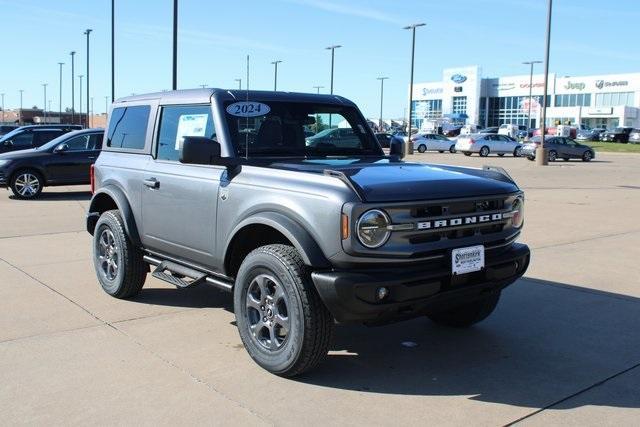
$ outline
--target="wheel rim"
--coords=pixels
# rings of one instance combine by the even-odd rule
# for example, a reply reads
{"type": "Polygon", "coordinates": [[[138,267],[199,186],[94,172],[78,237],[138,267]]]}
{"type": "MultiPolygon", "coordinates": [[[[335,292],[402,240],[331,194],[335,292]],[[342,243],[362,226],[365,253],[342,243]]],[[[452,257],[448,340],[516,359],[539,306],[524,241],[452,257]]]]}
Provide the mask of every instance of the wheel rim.
{"type": "Polygon", "coordinates": [[[23,173],[18,176],[15,181],[15,188],[19,195],[24,197],[28,197],[32,196],[36,194],[40,188],[40,182],[37,176],[33,174],[29,173],[23,173]]]}
{"type": "Polygon", "coordinates": [[[262,347],[270,351],[275,351],[281,348],[285,343],[289,334],[290,326],[287,297],[283,287],[274,277],[266,274],[260,274],[252,280],[247,291],[246,300],[246,316],[250,333],[254,340],[262,347]]]}
{"type": "Polygon", "coordinates": [[[483,147],[480,154],[483,156],[487,156],[488,154],[488,149],[485,147],[483,147]]]}
{"type": "Polygon", "coordinates": [[[426,151],[426,147],[424,145],[420,145],[418,149],[418,150],[420,153],[424,153],[426,151]]]}
{"type": "Polygon", "coordinates": [[[549,154],[549,160],[551,161],[555,161],[557,156],[555,152],[553,151],[552,150],[549,154]]]}
{"type": "Polygon", "coordinates": [[[113,232],[107,228],[101,232],[98,242],[98,259],[101,273],[107,280],[112,281],[116,279],[119,269],[119,250],[113,232]]]}
{"type": "Polygon", "coordinates": [[[586,160],[590,160],[591,158],[591,153],[589,152],[585,152],[584,157],[586,160]]]}
{"type": "Polygon", "coordinates": [[[520,157],[521,153],[521,147],[517,147],[514,152],[514,156],[516,157],[520,157]]]}

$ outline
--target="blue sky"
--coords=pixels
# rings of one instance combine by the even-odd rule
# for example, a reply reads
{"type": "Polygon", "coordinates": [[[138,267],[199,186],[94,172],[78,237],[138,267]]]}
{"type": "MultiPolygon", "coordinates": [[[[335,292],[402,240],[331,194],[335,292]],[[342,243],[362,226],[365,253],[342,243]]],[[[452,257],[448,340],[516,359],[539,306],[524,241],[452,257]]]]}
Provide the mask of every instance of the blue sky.
{"type": "MultiPolygon", "coordinates": [[[[251,89],[273,89],[273,60],[285,61],[279,66],[279,89],[312,92],[315,85],[329,86],[330,52],[323,48],[331,44],[342,44],[343,48],[336,50],[335,91],[357,102],[367,116],[377,117],[379,109],[379,76],[391,77],[385,83],[385,117],[400,117],[404,112],[409,76],[410,33],[401,29],[405,25],[416,22],[427,22],[417,33],[415,82],[440,80],[442,68],[479,64],[485,77],[528,73],[522,61],[543,58],[546,5],[545,0],[462,0],[454,1],[414,0],[262,0],[226,1],[180,0],[178,88],[192,88],[202,84],[223,88],[236,87],[235,77],[245,79],[245,55],[251,55],[251,89]]],[[[85,28],[91,28],[91,79],[96,113],[104,112],[105,96],[110,94],[110,0],[0,0],[4,62],[0,68],[0,92],[5,92],[5,107],[18,107],[18,89],[24,89],[24,106],[43,105],[42,83],[48,83],[48,98],[58,105],[58,62],[65,62],[63,80],[63,106],[70,106],[70,50],[76,50],[76,75],[85,73],[85,28]]],[[[635,0],[555,0],[550,71],[563,75],[640,72],[640,57],[635,26],[640,17],[640,4],[635,0]]],[[[171,48],[172,0],[116,0],[116,97],[167,89],[171,87],[171,48]]]]}

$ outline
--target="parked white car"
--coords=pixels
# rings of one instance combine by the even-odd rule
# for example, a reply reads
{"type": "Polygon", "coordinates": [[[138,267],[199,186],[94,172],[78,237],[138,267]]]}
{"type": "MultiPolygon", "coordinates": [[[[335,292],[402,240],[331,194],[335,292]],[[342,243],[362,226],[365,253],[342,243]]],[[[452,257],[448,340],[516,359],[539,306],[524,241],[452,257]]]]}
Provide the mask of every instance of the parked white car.
{"type": "Polygon", "coordinates": [[[500,156],[507,154],[511,154],[516,157],[520,156],[523,145],[514,139],[504,135],[488,134],[472,134],[474,135],[463,136],[459,137],[455,145],[455,149],[468,156],[474,153],[476,153],[483,157],[493,154],[500,156]]]}
{"type": "Polygon", "coordinates": [[[452,140],[442,135],[436,134],[420,134],[412,136],[411,140],[413,144],[414,150],[423,153],[427,151],[437,151],[441,153],[448,151],[452,153],[456,153],[455,146],[455,141],[452,140]]]}

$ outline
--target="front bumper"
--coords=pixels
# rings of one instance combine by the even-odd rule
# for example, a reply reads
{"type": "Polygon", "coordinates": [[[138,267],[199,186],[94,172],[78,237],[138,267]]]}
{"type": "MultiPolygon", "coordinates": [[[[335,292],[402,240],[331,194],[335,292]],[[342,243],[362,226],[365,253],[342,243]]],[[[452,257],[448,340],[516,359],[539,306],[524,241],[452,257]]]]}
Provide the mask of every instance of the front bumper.
{"type": "Polygon", "coordinates": [[[514,282],[526,272],[530,258],[530,251],[527,245],[515,243],[497,253],[485,253],[485,268],[481,271],[452,277],[449,261],[426,263],[417,267],[400,267],[381,269],[331,271],[327,272],[313,272],[311,276],[321,298],[336,320],[340,322],[360,322],[372,324],[379,324],[411,318],[431,312],[441,311],[479,298],[489,293],[497,292],[514,282]],[[382,301],[376,301],[376,290],[383,286],[389,289],[389,295],[382,301]]]}

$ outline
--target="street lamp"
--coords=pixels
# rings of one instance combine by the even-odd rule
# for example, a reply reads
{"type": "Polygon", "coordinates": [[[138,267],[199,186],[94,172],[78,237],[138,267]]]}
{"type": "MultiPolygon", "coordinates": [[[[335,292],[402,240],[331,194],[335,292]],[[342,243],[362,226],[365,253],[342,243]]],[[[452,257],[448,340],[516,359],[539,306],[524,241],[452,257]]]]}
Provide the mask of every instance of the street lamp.
{"type": "Polygon", "coordinates": [[[108,104],[109,96],[105,96],[105,116],[109,115],[108,114],[108,104]]]}
{"type": "Polygon", "coordinates": [[[94,106],[93,101],[94,103],[94,98],[92,97],[90,98],[91,102],[91,113],[89,117],[89,127],[92,127],[93,121],[94,110],[94,106]]]}
{"type": "Polygon", "coordinates": [[[71,57],[71,98],[72,102],[71,107],[71,122],[73,125],[74,121],[75,106],[74,81],[74,77],[75,73],[74,68],[74,57],[76,52],[75,51],[71,51],[70,53],[71,57]]]}
{"type": "Polygon", "coordinates": [[[115,0],[111,0],[111,95],[112,103],[115,98],[114,91],[115,93],[115,0]]]}
{"type": "Polygon", "coordinates": [[[539,64],[543,61],[539,61],[535,60],[537,61],[528,61],[521,63],[524,65],[530,65],[530,72],[529,93],[528,114],[528,125],[527,129],[531,129],[531,114],[532,92],[532,82],[533,70],[534,64],[539,64]]]}
{"type": "Polygon", "coordinates": [[[320,94],[320,89],[324,88],[324,86],[313,86],[313,88],[317,89],[317,94],[320,94]]]}
{"type": "Polygon", "coordinates": [[[93,29],[86,29],[84,33],[86,36],[86,104],[87,102],[86,109],[87,113],[89,112],[89,108],[90,86],[90,71],[89,66],[90,62],[90,58],[89,51],[90,53],[89,36],[93,29]]]}
{"type": "Polygon", "coordinates": [[[199,86],[204,89],[205,88],[208,86],[206,84],[203,84],[199,85],[199,86]]]}
{"type": "Polygon", "coordinates": [[[4,101],[5,93],[1,93],[0,95],[2,100],[2,123],[6,122],[5,121],[5,110],[4,101]]]}
{"type": "Polygon", "coordinates": [[[381,86],[380,91],[381,89],[380,96],[380,111],[379,128],[380,132],[382,130],[383,114],[383,104],[384,84],[384,80],[389,79],[389,77],[378,77],[377,80],[380,80],[381,86]]]}
{"type": "Polygon", "coordinates": [[[19,90],[20,96],[20,107],[19,124],[22,125],[23,123],[22,117],[23,115],[23,110],[22,112],[23,106],[23,94],[24,90],[22,89],[19,90]]]}
{"type": "Polygon", "coordinates": [[[333,45],[326,48],[327,50],[331,50],[331,68],[330,89],[330,94],[333,94],[334,82],[334,67],[335,49],[343,47],[340,45],[333,45]]]}
{"type": "Polygon", "coordinates": [[[83,125],[82,108],[82,80],[84,76],[85,75],[78,75],[79,81],[79,111],[80,125],[83,125]]]}
{"type": "Polygon", "coordinates": [[[62,123],[62,66],[64,65],[63,61],[58,63],[59,67],[59,113],[60,123],[62,123]]]}
{"type": "Polygon", "coordinates": [[[48,84],[47,83],[43,83],[42,85],[44,90],[44,100],[43,109],[44,119],[44,123],[47,123],[47,109],[46,111],[47,104],[46,106],[47,98],[46,89],[48,84]]]}
{"type": "MultiPolygon", "coordinates": [[[[408,115],[408,129],[407,134],[410,142],[411,138],[411,128],[412,106],[413,101],[412,97],[413,93],[414,63],[415,51],[415,40],[416,28],[427,25],[424,23],[418,23],[403,27],[403,29],[412,31],[411,63],[410,76],[409,96],[408,115]]],[[[409,143],[405,147],[405,154],[411,154],[413,151],[413,145],[409,143]]]]}
{"type": "Polygon", "coordinates": [[[178,26],[178,0],[174,0],[173,3],[173,69],[172,86],[172,90],[177,90],[177,46],[178,38],[177,34],[178,26]]]}
{"type": "Polygon", "coordinates": [[[278,68],[278,64],[284,62],[280,60],[277,60],[270,63],[275,66],[274,75],[274,91],[277,91],[277,78],[278,68]]]}
{"type": "Polygon", "coordinates": [[[541,129],[541,144],[536,150],[536,163],[541,166],[548,164],[548,156],[545,147],[546,119],[548,80],[549,60],[550,40],[552,9],[552,0],[548,0],[548,2],[546,36],[545,56],[544,65],[544,78],[543,101],[543,105],[541,129]]]}
{"type": "Polygon", "coordinates": [[[240,78],[235,79],[236,82],[238,82],[238,89],[240,90],[243,88],[241,87],[242,79],[240,78]]]}

